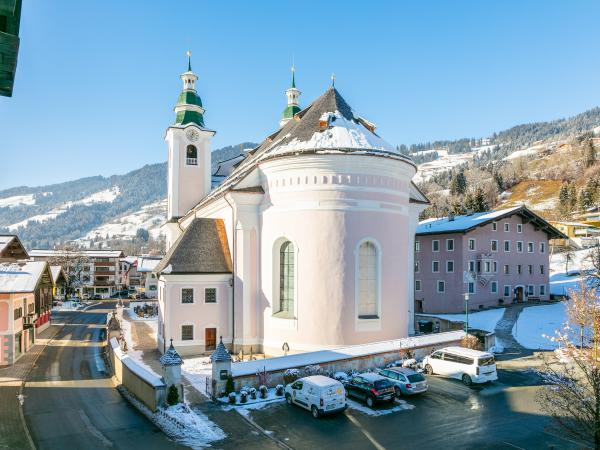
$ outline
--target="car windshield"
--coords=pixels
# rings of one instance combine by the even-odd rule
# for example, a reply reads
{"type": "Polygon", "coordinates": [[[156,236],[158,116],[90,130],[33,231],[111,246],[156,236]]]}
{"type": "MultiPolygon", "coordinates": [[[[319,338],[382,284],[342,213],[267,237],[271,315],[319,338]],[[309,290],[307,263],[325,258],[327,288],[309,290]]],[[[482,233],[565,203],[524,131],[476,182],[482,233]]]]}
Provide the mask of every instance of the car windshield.
{"type": "Polygon", "coordinates": [[[494,356],[491,356],[487,357],[483,357],[479,359],[479,366],[486,366],[495,364],[495,360],[494,356]]]}
{"type": "Polygon", "coordinates": [[[379,390],[391,387],[391,385],[389,381],[387,380],[378,380],[374,382],[374,385],[375,389],[379,390]]]}
{"type": "Polygon", "coordinates": [[[407,377],[409,381],[414,383],[424,381],[425,379],[422,374],[416,373],[415,374],[409,375],[407,377]]]}

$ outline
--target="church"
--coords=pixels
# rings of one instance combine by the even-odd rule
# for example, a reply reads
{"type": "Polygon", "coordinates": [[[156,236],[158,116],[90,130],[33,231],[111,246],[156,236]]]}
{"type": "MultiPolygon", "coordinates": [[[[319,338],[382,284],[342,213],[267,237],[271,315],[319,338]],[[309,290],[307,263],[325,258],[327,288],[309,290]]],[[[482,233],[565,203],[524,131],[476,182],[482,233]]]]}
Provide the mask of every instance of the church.
{"type": "Polygon", "coordinates": [[[214,350],[220,337],[230,350],[274,355],[326,349],[406,337],[413,328],[414,242],[418,216],[429,202],[412,181],[417,169],[414,163],[377,134],[375,124],[357,114],[333,85],[307,107],[302,109],[293,69],[291,86],[285,91],[287,102],[278,129],[253,149],[220,164],[215,173],[211,173],[211,141],[215,133],[204,121],[205,110],[195,84],[199,81],[188,60],[188,70],[180,76],[184,84],[175,107],[175,123],[167,128],[165,139],[168,147],[168,217],[163,229],[167,239],[167,253],[156,268],[159,279],[158,349],[164,353],[170,339],[182,355],[198,355],[214,350]]]}

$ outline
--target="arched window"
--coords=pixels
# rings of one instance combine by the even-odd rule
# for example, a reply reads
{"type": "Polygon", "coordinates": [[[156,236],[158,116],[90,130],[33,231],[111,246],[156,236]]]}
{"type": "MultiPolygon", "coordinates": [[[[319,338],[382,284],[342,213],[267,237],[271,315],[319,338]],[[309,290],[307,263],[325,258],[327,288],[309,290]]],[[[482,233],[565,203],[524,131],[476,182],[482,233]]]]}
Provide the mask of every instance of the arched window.
{"type": "Polygon", "coordinates": [[[358,258],[358,317],[364,319],[373,319],[379,317],[378,306],[378,261],[377,248],[373,242],[367,241],[359,245],[358,258]]]}
{"type": "Polygon", "coordinates": [[[279,269],[280,281],[279,285],[280,289],[280,312],[294,314],[294,305],[295,263],[295,254],[293,244],[289,241],[284,241],[280,247],[279,264],[279,269]]]}
{"type": "Polygon", "coordinates": [[[197,148],[193,145],[188,145],[186,149],[186,163],[189,165],[196,165],[198,164],[197,155],[197,148]]]}

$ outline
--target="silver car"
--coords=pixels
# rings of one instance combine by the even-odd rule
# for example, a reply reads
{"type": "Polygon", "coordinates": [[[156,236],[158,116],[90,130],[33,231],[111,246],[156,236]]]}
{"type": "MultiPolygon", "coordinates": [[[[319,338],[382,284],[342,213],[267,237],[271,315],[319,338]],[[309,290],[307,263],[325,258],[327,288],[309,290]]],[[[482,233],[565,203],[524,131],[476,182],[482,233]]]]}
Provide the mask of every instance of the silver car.
{"type": "Polygon", "coordinates": [[[379,374],[388,379],[394,385],[396,396],[405,395],[412,395],[425,392],[428,390],[428,383],[423,375],[410,368],[396,367],[380,370],[379,374]]]}

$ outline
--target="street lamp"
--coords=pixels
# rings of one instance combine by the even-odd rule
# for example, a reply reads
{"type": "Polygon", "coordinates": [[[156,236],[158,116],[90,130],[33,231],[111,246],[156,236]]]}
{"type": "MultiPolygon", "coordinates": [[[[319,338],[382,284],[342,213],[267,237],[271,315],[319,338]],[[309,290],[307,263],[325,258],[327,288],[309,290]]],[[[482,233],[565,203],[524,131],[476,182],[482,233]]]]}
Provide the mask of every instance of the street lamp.
{"type": "Polygon", "coordinates": [[[469,299],[469,294],[468,292],[464,294],[465,308],[465,318],[466,316],[465,325],[465,333],[466,337],[468,335],[468,331],[469,325],[468,326],[469,309],[468,305],[469,299]]]}

